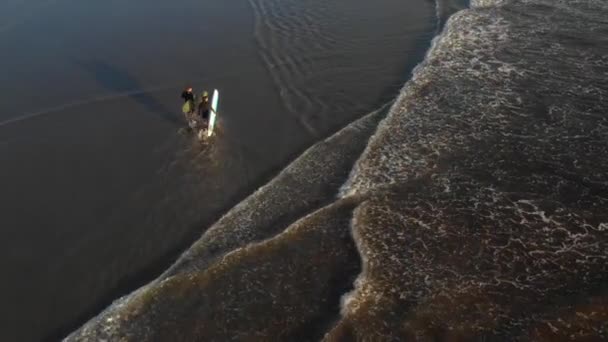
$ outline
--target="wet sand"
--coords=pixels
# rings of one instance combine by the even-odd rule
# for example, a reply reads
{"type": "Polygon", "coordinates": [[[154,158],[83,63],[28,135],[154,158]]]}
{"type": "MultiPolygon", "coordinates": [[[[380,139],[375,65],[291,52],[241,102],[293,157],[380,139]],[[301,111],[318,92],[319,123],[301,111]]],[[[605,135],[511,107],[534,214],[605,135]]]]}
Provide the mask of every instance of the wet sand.
{"type": "Polygon", "coordinates": [[[2,299],[2,339],[24,341],[63,336],[114,300],[159,274],[219,216],[262,184],[308,146],[393,98],[413,67],[423,56],[434,29],[434,3],[385,0],[373,6],[363,1],[338,1],[329,6],[320,1],[304,5],[297,2],[189,1],[179,6],[161,1],[124,3],[116,1],[92,4],[60,0],[2,4],[6,25],[0,27],[0,48],[3,52],[0,111],[0,244],[5,280],[0,287],[2,299]],[[186,81],[191,81],[196,90],[218,88],[222,93],[220,131],[212,145],[202,146],[183,131],[178,94],[186,81]]]}

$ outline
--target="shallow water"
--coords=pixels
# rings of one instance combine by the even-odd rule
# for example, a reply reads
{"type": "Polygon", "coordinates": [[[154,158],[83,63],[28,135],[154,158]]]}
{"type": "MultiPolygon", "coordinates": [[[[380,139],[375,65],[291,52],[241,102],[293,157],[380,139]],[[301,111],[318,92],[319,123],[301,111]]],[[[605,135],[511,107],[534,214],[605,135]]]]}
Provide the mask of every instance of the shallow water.
{"type": "Polygon", "coordinates": [[[608,155],[608,120],[606,116],[608,11],[605,1],[480,0],[452,17],[419,68],[390,109],[369,114],[309,150],[267,184],[222,217],[161,277],[120,300],[71,335],[68,340],[122,339],[129,340],[324,340],[328,341],[475,340],[604,340],[608,338],[608,278],[608,181],[606,174],[608,155]],[[319,173],[304,171],[320,165],[329,167],[319,173]],[[336,171],[356,159],[351,168],[336,171]]]}
{"type": "MultiPolygon", "coordinates": [[[[0,117],[0,233],[2,264],[5,276],[0,291],[4,305],[0,310],[2,339],[13,340],[36,340],[65,334],[109,304],[165,270],[184,249],[227,210],[281,170],[284,165],[311,144],[391,100],[427,48],[436,24],[433,2],[384,0],[373,4],[366,1],[222,1],[186,1],[177,5],[163,1],[106,1],[92,4],[69,0],[9,1],[0,6],[0,50],[2,54],[0,117]],[[185,82],[192,82],[196,90],[220,88],[220,132],[211,146],[201,146],[182,130],[179,93],[185,82]]],[[[339,180],[347,176],[352,159],[339,167],[339,180]]],[[[324,202],[327,192],[320,192],[318,201],[324,202]]],[[[334,180],[334,190],[342,181],[334,180]]]]}

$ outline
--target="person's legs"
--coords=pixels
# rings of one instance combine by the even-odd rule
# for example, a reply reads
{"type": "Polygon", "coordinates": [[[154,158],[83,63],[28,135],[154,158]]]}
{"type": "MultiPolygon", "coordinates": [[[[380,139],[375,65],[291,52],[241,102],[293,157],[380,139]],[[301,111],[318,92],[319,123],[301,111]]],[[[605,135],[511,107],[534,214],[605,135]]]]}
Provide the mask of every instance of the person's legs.
{"type": "Polygon", "coordinates": [[[209,118],[209,114],[210,116],[209,110],[205,111],[204,111],[201,116],[203,128],[206,130],[208,128],[209,118]]]}
{"type": "Polygon", "coordinates": [[[194,112],[195,111],[191,111],[186,116],[189,127],[193,129],[196,129],[198,125],[198,121],[194,112]]]}

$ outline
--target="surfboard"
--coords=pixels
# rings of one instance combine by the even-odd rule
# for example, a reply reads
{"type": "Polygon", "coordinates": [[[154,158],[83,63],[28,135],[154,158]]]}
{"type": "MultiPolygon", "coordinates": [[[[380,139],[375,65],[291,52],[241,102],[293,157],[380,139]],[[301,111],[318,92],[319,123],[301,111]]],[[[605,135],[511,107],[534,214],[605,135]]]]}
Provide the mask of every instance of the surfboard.
{"type": "Polygon", "coordinates": [[[207,131],[207,136],[210,137],[212,136],[215,124],[218,104],[219,98],[219,93],[217,89],[214,89],[211,107],[211,110],[212,108],[209,119],[209,123],[207,131]]]}

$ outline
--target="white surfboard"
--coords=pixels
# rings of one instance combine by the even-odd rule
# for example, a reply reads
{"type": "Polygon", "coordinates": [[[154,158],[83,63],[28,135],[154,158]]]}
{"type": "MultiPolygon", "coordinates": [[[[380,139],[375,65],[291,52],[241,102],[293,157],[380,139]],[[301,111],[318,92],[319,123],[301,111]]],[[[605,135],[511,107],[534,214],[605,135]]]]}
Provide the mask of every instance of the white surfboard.
{"type": "Polygon", "coordinates": [[[209,123],[207,131],[207,136],[210,137],[212,136],[215,124],[218,104],[219,98],[219,93],[217,89],[215,89],[213,93],[210,116],[209,119],[209,123]]]}

